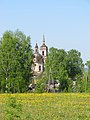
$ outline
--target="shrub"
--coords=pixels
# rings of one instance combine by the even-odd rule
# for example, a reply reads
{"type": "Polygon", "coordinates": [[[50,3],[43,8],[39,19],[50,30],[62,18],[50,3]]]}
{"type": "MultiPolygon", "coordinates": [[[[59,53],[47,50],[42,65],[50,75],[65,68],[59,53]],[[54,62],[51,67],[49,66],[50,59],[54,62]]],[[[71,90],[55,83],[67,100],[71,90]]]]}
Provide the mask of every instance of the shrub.
{"type": "Polygon", "coordinates": [[[11,96],[7,98],[5,106],[6,120],[15,120],[13,119],[17,120],[20,120],[21,118],[22,104],[21,106],[20,102],[18,102],[16,97],[11,96]]]}

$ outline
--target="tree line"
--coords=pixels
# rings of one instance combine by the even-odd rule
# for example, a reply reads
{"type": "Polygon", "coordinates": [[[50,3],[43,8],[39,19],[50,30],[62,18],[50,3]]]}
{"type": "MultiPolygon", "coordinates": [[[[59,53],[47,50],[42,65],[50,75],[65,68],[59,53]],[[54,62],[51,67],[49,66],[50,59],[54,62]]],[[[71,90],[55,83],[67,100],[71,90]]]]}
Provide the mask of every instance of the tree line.
{"type": "MultiPolygon", "coordinates": [[[[32,70],[31,70],[33,55],[33,51],[32,49],[30,36],[27,36],[22,32],[18,30],[14,31],[16,32],[10,31],[8,31],[4,32],[4,33],[0,39],[0,92],[2,93],[7,92],[11,93],[22,92],[26,92],[28,91],[28,87],[30,83],[32,80],[32,70]]],[[[90,61],[87,61],[86,65],[88,66],[88,73],[85,72],[83,61],[81,57],[81,53],[78,51],[74,49],[67,51],[66,51],[63,49],[58,49],[53,47],[51,48],[50,48],[48,56],[46,60],[45,67],[44,75],[43,76],[39,82],[40,83],[39,85],[37,81],[37,87],[40,87],[41,90],[42,83],[46,84],[46,81],[51,80],[60,82],[59,91],[60,92],[90,92],[90,68],[90,61]],[[75,81],[75,85],[74,87],[73,81],[75,81]],[[50,72],[51,69],[51,74],[50,72]]]]}

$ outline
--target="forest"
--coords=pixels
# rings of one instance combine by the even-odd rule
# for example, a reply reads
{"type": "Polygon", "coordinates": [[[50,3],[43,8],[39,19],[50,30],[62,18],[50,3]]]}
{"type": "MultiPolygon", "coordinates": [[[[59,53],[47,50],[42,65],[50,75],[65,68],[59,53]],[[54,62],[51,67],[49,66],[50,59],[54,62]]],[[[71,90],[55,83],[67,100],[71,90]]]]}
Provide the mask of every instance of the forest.
{"type": "MultiPolygon", "coordinates": [[[[1,38],[0,39],[0,93],[19,93],[30,92],[29,88],[28,87],[31,82],[32,84],[33,75],[31,67],[32,65],[33,54],[33,50],[31,44],[31,40],[30,36],[27,36],[22,32],[18,30],[14,31],[16,32],[10,31],[5,31],[1,38]]],[[[87,61],[84,65],[83,60],[81,57],[81,53],[78,50],[72,49],[68,51],[66,51],[63,49],[59,49],[52,47],[49,50],[48,56],[44,68],[45,66],[45,71],[43,72],[42,77],[38,78],[36,87],[35,92],[46,92],[46,88],[48,80],[50,83],[50,80],[55,82],[60,83],[59,87],[53,88],[56,90],[54,91],[63,92],[90,92],[90,61],[87,61]]]]}

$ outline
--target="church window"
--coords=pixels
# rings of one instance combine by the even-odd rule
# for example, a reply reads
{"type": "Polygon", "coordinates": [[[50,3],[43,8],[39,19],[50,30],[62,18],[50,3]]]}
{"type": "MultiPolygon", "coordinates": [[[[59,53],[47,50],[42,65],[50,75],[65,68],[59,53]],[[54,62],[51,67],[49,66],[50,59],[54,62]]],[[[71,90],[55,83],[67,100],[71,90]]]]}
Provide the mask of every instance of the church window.
{"type": "Polygon", "coordinates": [[[41,71],[41,66],[39,66],[39,71],[41,71]]]}
{"type": "Polygon", "coordinates": [[[35,57],[33,61],[36,62],[36,58],[35,57]]]}
{"type": "Polygon", "coordinates": [[[44,55],[44,51],[42,51],[42,55],[44,55]]]}

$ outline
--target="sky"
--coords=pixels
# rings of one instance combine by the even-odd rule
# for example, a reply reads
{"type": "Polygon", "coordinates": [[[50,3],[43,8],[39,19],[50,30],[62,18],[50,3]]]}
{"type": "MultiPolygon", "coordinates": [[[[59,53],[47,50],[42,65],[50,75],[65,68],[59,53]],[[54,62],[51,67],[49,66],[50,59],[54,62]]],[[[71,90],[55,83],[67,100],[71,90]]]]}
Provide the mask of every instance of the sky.
{"type": "Polygon", "coordinates": [[[84,63],[88,60],[90,60],[90,0],[0,0],[0,37],[2,37],[3,33],[7,30],[12,30],[13,32],[17,29],[18,29],[23,32],[28,36],[30,35],[31,39],[31,42],[33,49],[37,41],[39,47],[40,47],[42,43],[42,37],[44,33],[46,44],[49,48],[52,47],[54,47],[60,49],[64,49],[67,51],[72,50],[70,49],[75,49],[81,52],[81,56],[84,62],[84,63]]]}

